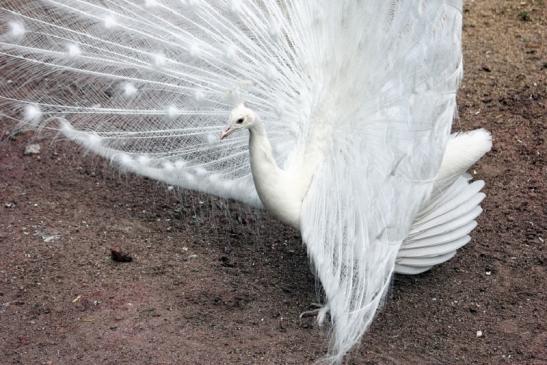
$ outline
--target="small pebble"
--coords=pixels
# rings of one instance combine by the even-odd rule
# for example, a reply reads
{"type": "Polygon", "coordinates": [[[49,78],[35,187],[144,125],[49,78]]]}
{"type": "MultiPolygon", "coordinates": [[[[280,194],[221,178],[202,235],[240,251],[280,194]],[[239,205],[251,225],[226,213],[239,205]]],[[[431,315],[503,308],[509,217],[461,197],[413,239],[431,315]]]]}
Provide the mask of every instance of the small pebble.
{"type": "Polygon", "coordinates": [[[483,336],[483,332],[480,330],[479,329],[476,333],[476,337],[478,337],[478,338],[483,336]]]}
{"type": "Polygon", "coordinates": [[[31,155],[38,154],[40,153],[41,147],[39,144],[29,144],[31,145],[27,145],[24,152],[24,155],[31,155]]]}
{"type": "Polygon", "coordinates": [[[58,235],[42,235],[41,237],[44,242],[46,243],[57,240],[61,237],[58,235]]]}
{"type": "Polygon", "coordinates": [[[113,261],[118,262],[125,263],[132,262],[132,257],[128,254],[124,252],[123,252],[119,249],[115,248],[111,248],[111,257],[113,261]]]}

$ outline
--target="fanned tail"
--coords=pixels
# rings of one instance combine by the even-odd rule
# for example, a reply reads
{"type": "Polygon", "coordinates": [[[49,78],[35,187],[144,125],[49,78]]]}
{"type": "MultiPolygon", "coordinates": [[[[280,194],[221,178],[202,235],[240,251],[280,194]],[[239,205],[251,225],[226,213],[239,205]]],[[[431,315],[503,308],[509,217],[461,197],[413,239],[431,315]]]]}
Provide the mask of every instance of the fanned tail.
{"type": "Polygon", "coordinates": [[[320,113],[320,123],[327,133],[315,135],[326,147],[322,149],[324,158],[315,171],[310,188],[304,200],[301,218],[302,235],[325,293],[326,303],[333,324],[330,351],[325,363],[342,363],[343,357],[360,339],[372,322],[390,284],[400,246],[407,236],[418,213],[431,194],[448,140],[456,106],[456,92],[462,72],[461,53],[461,24],[462,2],[458,0],[441,1],[331,1],[328,18],[335,25],[323,37],[324,49],[336,49],[329,64],[336,66],[323,80],[325,98],[319,104],[330,113],[320,113]]]}
{"type": "Polygon", "coordinates": [[[312,87],[302,64],[311,36],[301,19],[308,19],[312,7],[275,1],[243,1],[211,0],[207,1],[153,0],[132,1],[120,0],[99,1],[87,0],[5,0],[0,3],[0,109],[4,118],[20,120],[29,127],[60,129],[66,136],[125,169],[182,187],[237,199],[253,205],[260,205],[250,174],[246,138],[242,134],[220,144],[218,137],[234,104],[243,100],[265,120],[276,157],[282,165],[295,145],[297,125],[306,119],[300,109],[306,105],[305,94],[312,87]]]}

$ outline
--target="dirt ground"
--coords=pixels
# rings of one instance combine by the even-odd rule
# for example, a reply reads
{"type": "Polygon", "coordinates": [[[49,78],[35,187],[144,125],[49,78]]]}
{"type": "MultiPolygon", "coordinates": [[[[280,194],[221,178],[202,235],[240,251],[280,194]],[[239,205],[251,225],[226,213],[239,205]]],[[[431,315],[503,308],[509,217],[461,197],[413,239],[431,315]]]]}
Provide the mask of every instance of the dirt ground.
{"type": "MultiPolygon", "coordinates": [[[[27,133],[0,142],[0,364],[309,364],[325,353],[327,334],[309,318],[300,320],[297,316],[315,300],[315,285],[299,235],[266,215],[220,200],[194,194],[181,195],[147,179],[119,174],[102,161],[87,157],[72,145],[40,138],[27,133]],[[131,254],[133,262],[117,264],[109,258],[112,246],[131,254]],[[40,154],[24,155],[28,143],[41,143],[40,154]]],[[[486,181],[487,198],[472,241],[450,262],[416,277],[396,276],[389,299],[361,344],[348,358],[346,364],[547,364],[545,212],[545,137],[547,80],[547,15],[544,1],[475,0],[466,2],[464,38],[466,76],[460,95],[460,119],[453,129],[462,130],[484,127],[494,134],[494,149],[471,173],[486,181]]],[[[5,123],[0,132],[5,135],[8,129],[5,123]]]]}

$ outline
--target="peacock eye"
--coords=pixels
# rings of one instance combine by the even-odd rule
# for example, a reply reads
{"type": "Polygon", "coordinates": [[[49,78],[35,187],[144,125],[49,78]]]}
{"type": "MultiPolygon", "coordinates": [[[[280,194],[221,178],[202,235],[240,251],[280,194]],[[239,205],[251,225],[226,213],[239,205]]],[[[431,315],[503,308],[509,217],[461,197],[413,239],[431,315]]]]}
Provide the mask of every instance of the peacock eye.
{"type": "Polygon", "coordinates": [[[237,124],[242,124],[244,122],[244,118],[241,118],[237,120],[236,123],[237,124]]]}

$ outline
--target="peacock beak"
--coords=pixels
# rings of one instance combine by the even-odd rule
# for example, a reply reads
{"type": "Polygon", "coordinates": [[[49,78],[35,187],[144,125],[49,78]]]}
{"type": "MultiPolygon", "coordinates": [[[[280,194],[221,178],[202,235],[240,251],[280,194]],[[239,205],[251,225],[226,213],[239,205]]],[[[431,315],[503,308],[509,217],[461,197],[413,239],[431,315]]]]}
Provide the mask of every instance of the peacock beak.
{"type": "Polygon", "coordinates": [[[227,137],[235,131],[231,126],[227,126],[222,132],[220,136],[220,140],[222,140],[227,137]]]}

